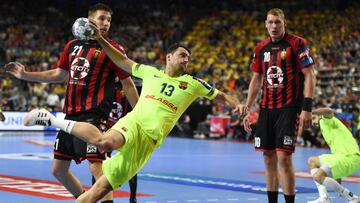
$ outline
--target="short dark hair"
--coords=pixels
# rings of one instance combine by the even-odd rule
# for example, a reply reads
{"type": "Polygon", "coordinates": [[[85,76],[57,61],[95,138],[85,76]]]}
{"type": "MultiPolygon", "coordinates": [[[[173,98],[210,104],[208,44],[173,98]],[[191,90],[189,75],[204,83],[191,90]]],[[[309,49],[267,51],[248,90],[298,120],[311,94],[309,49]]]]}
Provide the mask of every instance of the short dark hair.
{"type": "Polygon", "coordinates": [[[181,47],[188,51],[191,56],[191,52],[189,48],[182,44],[178,43],[173,43],[175,44],[170,45],[167,50],[166,53],[167,54],[175,52],[179,47],[181,47]]]}
{"type": "Polygon", "coordinates": [[[102,3],[98,3],[94,5],[89,8],[88,12],[88,16],[90,16],[96,12],[96,11],[101,10],[109,12],[112,16],[113,13],[113,10],[107,5],[102,3]]]}

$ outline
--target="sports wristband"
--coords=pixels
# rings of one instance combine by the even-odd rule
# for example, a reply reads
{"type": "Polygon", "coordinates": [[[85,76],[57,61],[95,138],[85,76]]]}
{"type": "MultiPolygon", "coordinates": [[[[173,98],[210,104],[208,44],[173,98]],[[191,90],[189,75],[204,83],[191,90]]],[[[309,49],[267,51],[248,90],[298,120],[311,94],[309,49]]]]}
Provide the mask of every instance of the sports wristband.
{"type": "Polygon", "coordinates": [[[302,108],[303,111],[311,112],[312,110],[312,98],[306,97],[305,97],[303,101],[302,108]]]}

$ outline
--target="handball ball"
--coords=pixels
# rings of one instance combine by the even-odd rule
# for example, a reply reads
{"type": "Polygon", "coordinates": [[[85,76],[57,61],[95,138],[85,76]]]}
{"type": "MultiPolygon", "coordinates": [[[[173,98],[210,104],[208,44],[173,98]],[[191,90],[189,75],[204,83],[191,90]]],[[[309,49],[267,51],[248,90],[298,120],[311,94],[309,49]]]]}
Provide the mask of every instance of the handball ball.
{"type": "Polygon", "coordinates": [[[93,29],[90,27],[88,19],[83,17],[81,18],[77,18],[72,27],[72,33],[74,36],[76,38],[80,40],[85,40],[89,39],[89,38],[93,33],[93,29]]]}

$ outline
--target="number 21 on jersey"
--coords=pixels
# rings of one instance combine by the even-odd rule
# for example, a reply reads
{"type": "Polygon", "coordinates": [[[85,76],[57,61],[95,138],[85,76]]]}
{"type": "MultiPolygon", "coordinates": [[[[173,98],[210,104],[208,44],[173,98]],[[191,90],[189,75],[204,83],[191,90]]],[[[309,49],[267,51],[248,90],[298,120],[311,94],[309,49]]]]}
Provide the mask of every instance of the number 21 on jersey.
{"type": "Polygon", "coordinates": [[[83,47],[84,46],[80,46],[76,45],[75,47],[74,45],[74,49],[72,53],[72,56],[77,55],[75,56],[79,55],[79,54],[81,51],[83,47]]]}

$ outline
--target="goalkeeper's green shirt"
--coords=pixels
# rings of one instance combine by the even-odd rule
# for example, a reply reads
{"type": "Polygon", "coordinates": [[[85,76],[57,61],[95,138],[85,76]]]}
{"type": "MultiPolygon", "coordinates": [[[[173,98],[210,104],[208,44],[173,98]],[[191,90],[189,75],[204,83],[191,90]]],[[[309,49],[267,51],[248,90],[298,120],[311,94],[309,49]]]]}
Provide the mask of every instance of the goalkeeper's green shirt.
{"type": "Polygon", "coordinates": [[[322,134],[326,142],[329,146],[331,151],[335,154],[360,154],[359,147],[357,143],[352,134],[347,128],[340,120],[335,117],[330,118],[322,117],[320,120],[320,126],[322,134]]]}
{"type": "Polygon", "coordinates": [[[142,79],[143,83],[140,97],[134,109],[129,113],[134,114],[142,129],[142,131],[153,139],[157,141],[157,147],[161,144],[172,129],[181,115],[196,98],[201,97],[205,97],[209,99],[214,99],[219,91],[204,81],[195,77],[185,74],[178,77],[171,77],[166,75],[164,71],[159,70],[154,67],[135,63],[132,67],[132,75],[142,79]]]}

